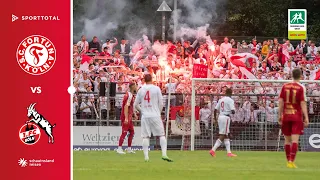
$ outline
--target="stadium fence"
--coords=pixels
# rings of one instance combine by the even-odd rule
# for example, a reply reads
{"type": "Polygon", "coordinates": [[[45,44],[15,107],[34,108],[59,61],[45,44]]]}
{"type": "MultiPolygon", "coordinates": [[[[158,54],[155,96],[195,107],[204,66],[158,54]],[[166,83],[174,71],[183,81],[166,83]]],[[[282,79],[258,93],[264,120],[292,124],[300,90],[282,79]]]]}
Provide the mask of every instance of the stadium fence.
{"type": "MultiPolygon", "coordinates": [[[[213,122],[213,109],[219,98],[224,95],[220,92],[226,84],[215,80],[208,80],[200,79],[201,85],[194,79],[192,92],[169,94],[163,94],[165,106],[162,113],[162,117],[168,140],[168,149],[183,150],[206,150],[211,148],[218,135],[218,129],[213,122]],[[200,119],[200,112],[207,112],[208,117],[200,119]],[[202,92],[207,89],[215,90],[213,92],[202,92]],[[201,110],[206,106],[208,106],[209,111],[201,110]],[[168,96],[170,96],[171,101],[168,101],[168,96]],[[170,102],[170,108],[167,108],[170,102]],[[194,116],[190,116],[193,112],[194,116]]],[[[233,87],[233,97],[236,103],[242,107],[241,111],[237,111],[236,115],[232,117],[232,121],[230,129],[231,133],[231,145],[233,150],[251,150],[278,151],[283,149],[283,137],[279,131],[280,128],[277,122],[277,109],[276,104],[278,93],[245,93],[249,89],[257,88],[257,84],[252,82],[240,87],[233,87]],[[275,108],[266,108],[273,101],[275,108]],[[253,114],[253,118],[248,115],[253,114]]],[[[108,94],[104,97],[100,97],[98,93],[86,93],[75,93],[74,101],[81,107],[82,102],[87,103],[91,103],[90,112],[85,113],[76,108],[74,115],[74,128],[94,127],[94,132],[98,135],[108,133],[108,127],[112,128],[111,134],[115,136],[120,136],[121,132],[121,128],[120,115],[121,111],[119,104],[122,100],[124,93],[118,93],[113,97],[108,94]]],[[[305,129],[305,134],[301,139],[301,150],[306,151],[312,150],[320,148],[314,148],[310,142],[310,137],[315,134],[320,134],[320,98],[308,91],[308,102],[310,123],[308,128],[305,129]]],[[[110,143],[102,142],[98,138],[97,146],[116,145],[116,140],[110,143]]],[[[160,148],[159,143],[157,138],[153,138],[151,143],[155,149],[160,148]]],[[[140,118],[133,121],[136,128],[140,128],[140,118]]],[[[274,87],[279,89],[284,81],[277,81],[278,85],[274,87]]],[[[80,138],[78,137],[85,134],[74,134],[74,138],[80,138]]],[[[135,138],[139,139],[140,134],[136,134],[135,138]]],[[[226,85],[234,86],[230,82],[226,85]]],[[[135,145],[139,145],[138,141],[135,145]]],[[[310,84],[312,82],[305,82],[310,84]]]]}

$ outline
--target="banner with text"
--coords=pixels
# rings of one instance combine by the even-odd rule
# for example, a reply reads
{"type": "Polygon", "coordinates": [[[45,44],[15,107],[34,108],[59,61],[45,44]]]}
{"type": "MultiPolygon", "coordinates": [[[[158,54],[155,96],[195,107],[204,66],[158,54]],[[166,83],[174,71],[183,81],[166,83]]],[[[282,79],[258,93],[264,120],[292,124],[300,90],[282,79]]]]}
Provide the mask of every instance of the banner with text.
{"type": "MultiPolygon", "coordinates": [[[[73,146],[100,146],[109,147],[117,146],[119,141],[122,130],[120,126],[115,127],[95,126],[74,126],[73,129],[73,146]]],[[[132,146],[142,146],[141,129],[140,127],[135,127],[134,130],[135,130],[135,134],[132,142],[132,146]]],[[[128,134],[125,139],[124,142],[123,146],[127,146],[128,134]]]]}
{"type": "Polygon", "coordinates": [[[194,64],[193,67],[193,78],[207,78],[208,70],[208,66],[200,64],[194,64]]]}

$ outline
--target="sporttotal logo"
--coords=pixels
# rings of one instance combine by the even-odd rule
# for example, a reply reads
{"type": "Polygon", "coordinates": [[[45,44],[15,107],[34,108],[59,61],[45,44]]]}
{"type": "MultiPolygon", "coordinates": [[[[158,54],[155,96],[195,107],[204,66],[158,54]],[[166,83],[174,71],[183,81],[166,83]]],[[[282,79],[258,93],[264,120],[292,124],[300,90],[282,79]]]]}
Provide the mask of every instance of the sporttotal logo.
{"type": "Polygon", "coordinates": [[[49,71],[53,66],[56,60],[56,50],[52,42],[47,38],[43,36],[39,35],[33,35],[24,39],[19,45],[17,49],[16,55],[17,61],[20,67],[27,73],[33,75],[40,75],[45,73],[49,71]]]}
{"type": "Polygon", "coordinates": [[[12,22],[13,22],[19,19],[18,17],[13,14],[12,15],[12,22]]]}
{"type": "Polygon", "coordinates": [[[313,148],[320,149],[320,134],[312,134],[309,138],[309,143],[313,148]]]}
{"type": "Polygon", "coordinates": [[[305,11],[290,11],[290,19],[289,19],[291,24],[305,24],[306,18],[306,16],[305,11]]]}
{"type": "Polygon", "coordinates": [[[41,133],[39,127],[33,123],[26,123],[20,128],[19,133],[19,137],[22,142],[27,145],[32,145],[36,144],[39,140],[41,136],[41,133]]]}

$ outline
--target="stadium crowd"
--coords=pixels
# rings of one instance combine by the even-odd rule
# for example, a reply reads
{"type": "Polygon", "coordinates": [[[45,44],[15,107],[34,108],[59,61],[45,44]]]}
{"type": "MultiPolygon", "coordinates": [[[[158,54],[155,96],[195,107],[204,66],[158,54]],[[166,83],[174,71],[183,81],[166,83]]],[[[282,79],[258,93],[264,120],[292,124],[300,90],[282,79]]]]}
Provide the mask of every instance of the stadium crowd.
{"type": "MultiPolygon", "coordinates": [[[[238,56],[245,65],[247,70],[257,79],[283,80],[290,79],[292,70],[297,67],[302,69],[304,80],[314,80],[320,68],[320,47],[316,47],[314,42],[302,40],[295,46],[288,40],[283,40],[282,44],[276,38],[258,42],[255,38],[250,42],[237,42],[233,39],[224,38],[223,42],[218,43],[217,40],[206,37],[198,38],[192,42],[185,40],[173,42],[169,40],[165,41],[160,40],[151,43],[146,36],[131,44],[126,40],[108,39],[101,44],[96,36],[89,43],[84,35],[74,46],[74,57],[73,61],[74,69],[74,85],[79,93],[86,93],[79,99],[74,97],[74,112],[80,113],[82,118],[87,118],[93,114],[94,98],[93,92],[98,93],[100,82],[117,82],[116,88],[117,94],[114,106],[116,113],[116,119],[120,116],[123,93],[127,91],[129,82],[136,82],[140,88],[144,83],[143,76],[146,72],[153,76],[154,83],[160,87],[164,93],[176,93],[171,96],[171,106],[182,105],[185,100],[178,95],[191,93],[191,80],[193,73],[193,66],[204,65],[208,68],[207,73],[207,78],[236,79],[252,78],[240,70],[240,66],[233,62],[232,57],[238,56]]],[[[271,95],[277,95],[281,87],[281,83],[263,83],[259,85],[252,83],[212,83],[197,83],[196,93],[204,95],[200,98],[201,103],[200,118],[207,126],[211,113],[211,106],[218,101],[219,96],[205,96],[211,94],[221,94],[226,86],[232,88],[234,94],[247,95],[246,97],[235,96],[237,110],[233,120],[246,123],[256,121],[258,112],[265,111],[269,122],[277,122],[277,99],[271,95]],[[262,94],[268,94],[271,96],[258,96],[262,94]]],[[[310,98],[310,107],[314,104],[320,104],[320,85],[315,83],[307,83],[307,94],[315,97],[310,98]]],[[[100,109],[107,109],[107,105],[100,104],[100,109]]],[[[312,108],[318,110],[320,106],[312,108]]]]}

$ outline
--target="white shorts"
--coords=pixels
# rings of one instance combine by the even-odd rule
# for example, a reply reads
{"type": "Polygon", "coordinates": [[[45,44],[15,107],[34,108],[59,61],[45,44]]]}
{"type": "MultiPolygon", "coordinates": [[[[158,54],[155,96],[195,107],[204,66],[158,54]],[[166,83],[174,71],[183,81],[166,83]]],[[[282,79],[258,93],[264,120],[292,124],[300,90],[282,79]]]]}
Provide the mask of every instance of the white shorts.
{"type": "Polygon", "coordinates": [[[164,136],[165,134],[163,123],[161,119],[161,117],[158,117],[146,118],[142,116],[141,119],[141,137],[143,138],[147,137],[151,137],[151,132],[153,136],[164,136]]]}
{"type": "Polygon", "coordinates": [[[219,134],[224,135],[228,135],[230,132],[229,127],[230,129],[230,121],[231,121],[230,117],[226,116],[220,115],[218,118],[219,134]]]}

